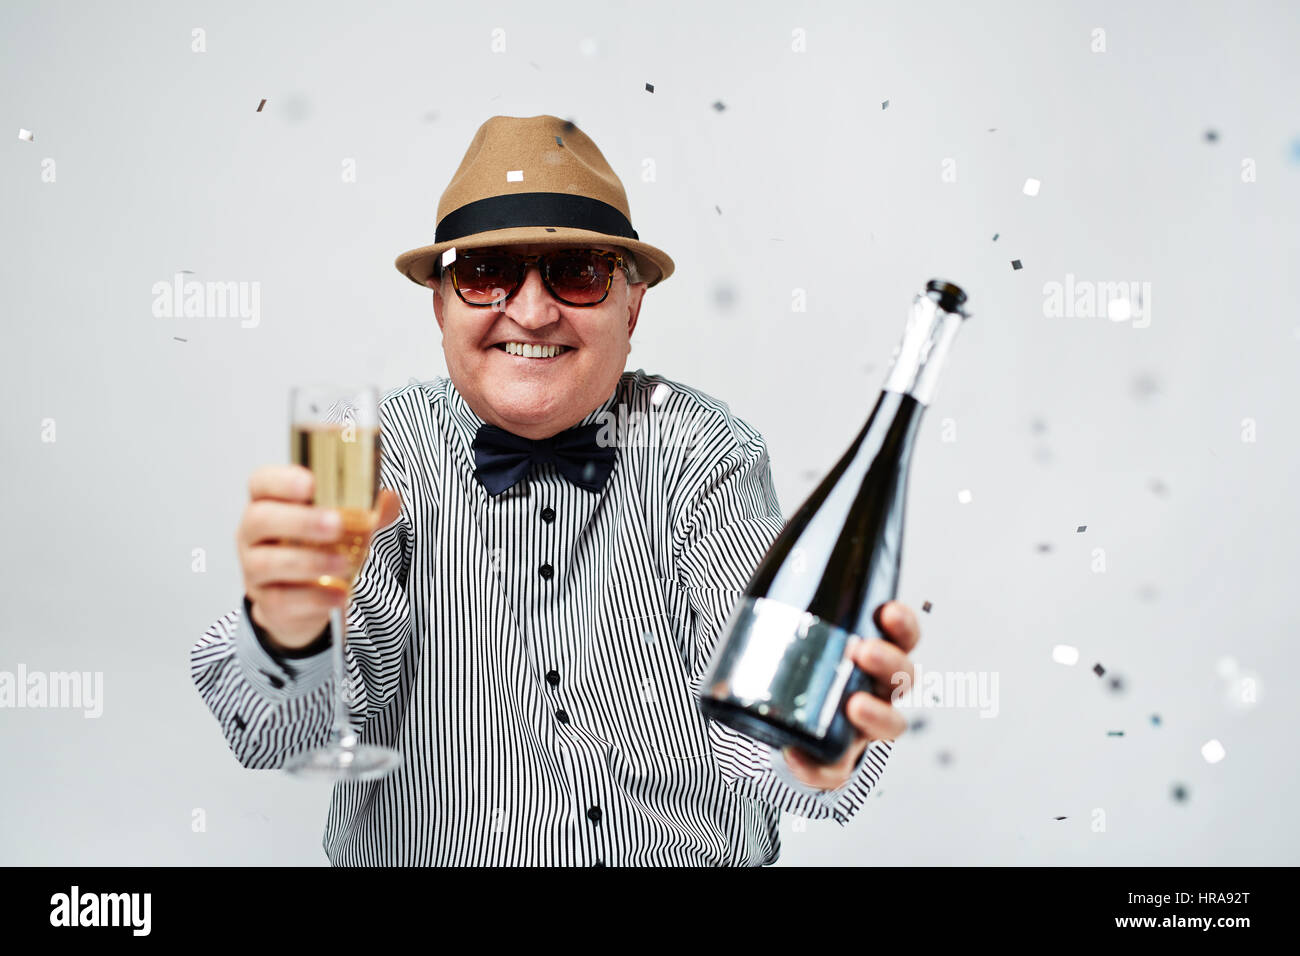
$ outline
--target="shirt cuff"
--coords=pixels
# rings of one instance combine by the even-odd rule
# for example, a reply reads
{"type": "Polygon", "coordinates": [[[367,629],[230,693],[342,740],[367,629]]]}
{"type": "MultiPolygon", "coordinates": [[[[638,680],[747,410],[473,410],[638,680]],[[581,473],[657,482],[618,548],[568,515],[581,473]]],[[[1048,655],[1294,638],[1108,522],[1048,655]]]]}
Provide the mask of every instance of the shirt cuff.
{"type": "Polygon", "coordinates": [[[332,674],[329,627],[310,644],[296,652],[273,650],[251,616],[251,603],[245,595],[235,635],[236,657],[245,680],[266,699],[275,702],[299,698],[327,683],[332,674]]]}

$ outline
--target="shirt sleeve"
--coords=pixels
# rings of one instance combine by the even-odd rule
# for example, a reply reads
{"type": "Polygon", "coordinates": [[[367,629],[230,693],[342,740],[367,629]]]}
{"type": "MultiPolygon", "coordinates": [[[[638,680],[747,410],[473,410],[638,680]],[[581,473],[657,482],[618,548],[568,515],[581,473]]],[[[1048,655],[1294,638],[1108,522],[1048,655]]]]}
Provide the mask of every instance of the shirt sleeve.
{"type": "MultiPolygon", "coordinates": [[[[698,467],[696,479],[688,481],[674,524],[677,582],[686,590],[695,629],[694,657],[691,663],[691,691],[698,702],[700,685],[724,625],[767,548],[778,535],[784,523],[773,484],[767,447],[760,434],[741,420],[731,418],[733,440],[724,442],[725,453],[708,467],[698,467]]],[[[883,772],[892,744],[888,739],[870,742],[850,779],[839,788],[823,792],[797,781],[780,751],[715,721],[708,721],[708,733],[715,763],[728,788],[788,812],[812,819],[833,819],[845,826],[865,800],[883,772]]]]}
{"type": "MultiPolygon", "coordinates": [[[[310,645],[297,653],[273,650],[252,620],[246,596],[241,607],[217,619],[190,650],[191,677],[237,759],[248,768],[280,768],[288,756],[326,743],[333,720],[335,687],[328,629],[310,645]]],[[[353,726],[362,728],[360,738],[367,740],[365,725],[387,705],[398,689],[401,658],[411,640],[412,628],[407,581],[411,560],[410,484],[403,467],[390,455],[381,455],[381,485],[397,490],[402,497],[402,511],[392,523],[375,533],[367,559],[358,575],[346,616],[345,666],[350,689],[353,726]]]]}

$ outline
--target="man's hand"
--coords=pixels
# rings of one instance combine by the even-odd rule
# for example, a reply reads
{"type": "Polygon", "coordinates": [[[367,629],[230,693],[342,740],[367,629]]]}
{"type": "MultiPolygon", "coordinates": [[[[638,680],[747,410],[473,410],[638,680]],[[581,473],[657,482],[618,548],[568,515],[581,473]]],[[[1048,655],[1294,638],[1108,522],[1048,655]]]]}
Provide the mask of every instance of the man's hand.
{"type": "Polygon", "coordinates": [[[374,531],[387,526],[400,515],[401,499],[394,490],[382,489],[370,519],[374,527],[345,529],[337,523],[329,529],[320,522],[336,510],[313,506],[314,478],[310,470],[298,465],[272,465],[257,469],[249,479],[249,500],[237,531],[237,547],[253,621],[268,634],[274,647],[293,650],[307,645],[327,625],[332,607],[343,607],[347,592],[338,587],[322,586],[322,576],[340,581],[358,572],[368,553],[374,531]],[[357,547],[358,555],[349,557],[340,551],[351,544],[357,547]]]}
{"type": "MultiPolygon", "coordinates": [[[[785,747],[782,751],[794,777],[806,785],[823,790],[838,788],[849,780],[859,759],[871,741],[879,739],[895,739],[905,731],[907,722],[889,701],[860,690],[847,701],[845,712],[858,733],[840,761],[833,765],[821,764],[799,748],[785,747]]],[[[914,679],[914,668],[907,656],[920,639],[919,624],[914,611],[896,600],[882,604],[877,619],[890,640],[872,638],[856,640],[850,647],[850,653],[856,665],[874,677],[879,691],[891,696],[896,688],[909,689],[914,679]]]]}

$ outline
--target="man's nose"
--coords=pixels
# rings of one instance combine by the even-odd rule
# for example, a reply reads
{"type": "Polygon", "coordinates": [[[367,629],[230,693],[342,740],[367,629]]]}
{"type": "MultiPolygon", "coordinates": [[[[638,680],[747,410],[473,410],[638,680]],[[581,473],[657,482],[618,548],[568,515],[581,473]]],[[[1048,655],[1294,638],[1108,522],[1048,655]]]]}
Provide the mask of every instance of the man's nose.
{"type": "Polygon", "coordinates": [[[505,304],[505,310],[516,323],[527,328],[538,328],[555,322],[559,317],[559,303],[550,294],[542,280],[540,271],[536,263],[527,263],[523,284],[505,304]]]}

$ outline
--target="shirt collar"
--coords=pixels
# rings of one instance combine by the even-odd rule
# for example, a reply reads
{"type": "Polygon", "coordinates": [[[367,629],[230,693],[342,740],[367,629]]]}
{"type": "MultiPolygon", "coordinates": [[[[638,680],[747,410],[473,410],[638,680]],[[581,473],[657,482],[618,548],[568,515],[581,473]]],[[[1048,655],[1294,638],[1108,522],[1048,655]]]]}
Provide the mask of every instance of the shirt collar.
{"type": "MultiPolygon", "coordinates": [[[[474,464],[473,443],[479,428],[487,422],[478,416],[467,403],[449,377],[441,380],[439,384],[449,411],[454,430],[460,439],[464,452],[470,463],[474,464]]],[[[617,403],[628,379],[625,372],[616,384],[608,398],[573,427],[578,427],[602,420],[603,415],[610,412],[617,403]]]]}

